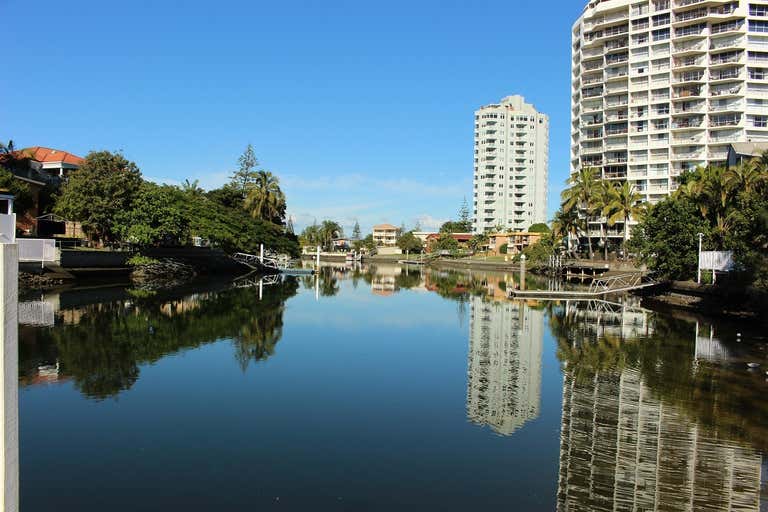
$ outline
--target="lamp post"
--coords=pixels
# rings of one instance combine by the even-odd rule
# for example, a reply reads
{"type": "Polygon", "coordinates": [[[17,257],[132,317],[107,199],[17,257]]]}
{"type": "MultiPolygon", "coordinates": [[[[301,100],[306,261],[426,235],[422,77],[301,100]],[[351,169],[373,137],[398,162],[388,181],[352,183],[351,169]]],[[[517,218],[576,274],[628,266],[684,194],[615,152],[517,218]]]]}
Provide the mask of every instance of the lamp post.
{"type": "Polygon", "coordinates": [[[698,233],[698,245],[697,268],[697,284],[700,284],[701,280],[701,254],[703,233],[698,233]]]}

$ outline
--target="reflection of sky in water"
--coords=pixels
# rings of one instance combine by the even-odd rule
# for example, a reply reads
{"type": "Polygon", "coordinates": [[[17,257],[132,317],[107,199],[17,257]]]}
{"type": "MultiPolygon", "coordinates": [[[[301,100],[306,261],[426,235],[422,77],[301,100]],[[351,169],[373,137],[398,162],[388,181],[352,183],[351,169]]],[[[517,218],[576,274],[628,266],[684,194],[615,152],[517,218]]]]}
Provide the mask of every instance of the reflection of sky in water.
{"type": "Polygon", "coordinates": [[[23,326],[20,333],[22,502],[25,510],[81,509],[137,510],[148,505],[192,510],[269,508],[277,503],[286,509],[457,510],[511,506],[523,510],[595,510],[623,508],[758,510],[766,469],[761,453],[767,442],[765,382],[758,372],[746,372],[744,362],[762,356],[746,343],[736,344],[732,326],[677,319],[643,310],[635,298],[623,303],[513,302],[502,299],[510,275],[410,269],[407,275],[395,266],[354,272],[341,267],[267,286],[233,289],[214,283],[176,293],[133,290],[72,291],[35,297],[30,312],[51,307],[57,325],[52,328],[23,326]],[[386,283],[392,294],[376,293],[375,284],[386,283]]]}

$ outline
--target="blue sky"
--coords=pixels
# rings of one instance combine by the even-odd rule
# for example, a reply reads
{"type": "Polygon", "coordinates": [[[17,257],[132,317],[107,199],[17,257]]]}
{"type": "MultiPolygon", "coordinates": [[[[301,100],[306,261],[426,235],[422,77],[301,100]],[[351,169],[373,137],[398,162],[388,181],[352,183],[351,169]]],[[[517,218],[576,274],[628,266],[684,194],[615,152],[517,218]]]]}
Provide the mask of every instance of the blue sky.
{"type": "Polygon", "coordinates": [[[473,110],[511,94],[521,94],[550,117],[550,217],[569,168],[570,27],[584,6],[581,0],[537,2],[443,1],[391,2],[133,1],[129,2],[4,0],[2,7],[5,71],[0,78],[0,140],[14,139],[18,146],[43,145],[84,155],[91,150],[119,150],[138,164],[146,178],[174,183],[197,178],[205,189],[223,185],[246,145],[252,143],[263,167],[278,174],[287,195],[289,211],[299,228],[315,219],[334,218],[349,229],[357,218],[364,230],[379,221],[412,226],[418,218],[425,229],[456,215],[464,196],[472,203],[473,110]]]}

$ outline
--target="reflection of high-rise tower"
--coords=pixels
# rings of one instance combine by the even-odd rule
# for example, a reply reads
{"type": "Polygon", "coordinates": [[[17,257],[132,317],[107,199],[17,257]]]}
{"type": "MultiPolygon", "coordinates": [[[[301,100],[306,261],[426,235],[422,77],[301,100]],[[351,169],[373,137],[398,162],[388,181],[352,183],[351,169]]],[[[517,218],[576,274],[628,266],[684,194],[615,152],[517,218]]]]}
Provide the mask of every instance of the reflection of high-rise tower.
{"type": "Polygon", "coordinates": [[[470,300],[470,327],[468,369],[467,412],[470,420],[477,424],[488,425],[501,435],[509,435],[529,421],[538,417],[540,404],[542,342],[543,336],[543,313],[519,302],[484,302],[481,297],[472,296],[470,300]]]}
{"type": "Polygon", "coordinates": [[[606,373],[578,380],[569,372],[565,373],[564,383],[558,499],[558,511],[656,510],[761,510],[761,456],[752,448],[719,438],[708,432],[677,407],[655,398],[636,370],[624,370],[619,373],[606,373]]]}

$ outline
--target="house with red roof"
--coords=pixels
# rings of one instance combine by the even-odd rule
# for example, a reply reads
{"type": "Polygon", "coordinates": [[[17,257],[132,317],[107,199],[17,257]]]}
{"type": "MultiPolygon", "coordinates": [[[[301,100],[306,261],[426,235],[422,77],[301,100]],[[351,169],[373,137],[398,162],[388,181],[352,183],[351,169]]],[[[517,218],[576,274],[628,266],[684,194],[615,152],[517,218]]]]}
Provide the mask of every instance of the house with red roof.
{"type": "Polygon", "coordinates": [[[17,214],[16,229],[23,234],[36,234],[38,226],[37,220],[40,206],[39,202],[40,192],[46,184],[57,184],[70,172],[79,168],[84,160],[83,158],[68,152],[46,147],[36,146],[18,150],[6,155],[0,155],[0,165],[6,168],[13,174],[15,178],[26,183],[33,197],[33,206],[25,212],[17,214]]]}

